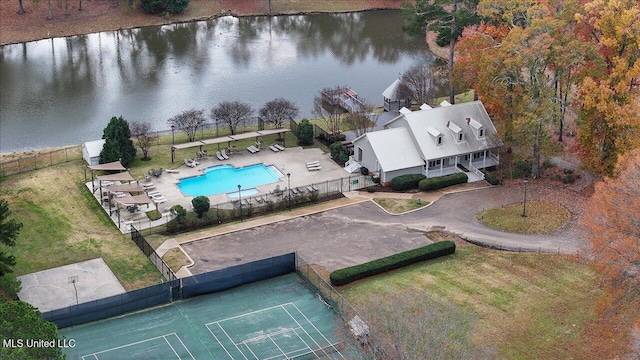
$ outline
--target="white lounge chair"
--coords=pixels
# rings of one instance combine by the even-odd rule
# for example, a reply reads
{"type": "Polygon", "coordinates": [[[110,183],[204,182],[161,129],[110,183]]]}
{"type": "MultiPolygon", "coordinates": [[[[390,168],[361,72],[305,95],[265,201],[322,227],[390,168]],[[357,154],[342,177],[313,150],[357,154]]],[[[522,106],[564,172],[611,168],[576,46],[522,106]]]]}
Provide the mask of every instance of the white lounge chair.
{"type": "Polygon", "coordinates": [[[148,192],[147,195],[149,197],[157,196],[161,195],[160,191],[151,191],[153,192],[148,192]]]}
{"type": "Polygon", "coordinates": [[[286,149],[285,147],[279,144],[274,144],[273,146],[277,148],[278,150],[283,151],[286,149]]]}
{"type": "Polygon", "coordinates": [[[181,172],[177,169],[166,169],[168,170],[164,170],[168,173],[177,173],[181,172]]]}
{"type": "Polygon", "coordinates": [[[273,151],[274,152],[279,152],[280,150],[276,147],[274,146],[276,145],[273,145],[269,146],[269,149],[273,151]]]}
{"type": "Polygon", "coordinates": [[[162,197],[160,198],[153,198],[152,200],[155,204],[159,204],[164,203],[168,201],[166,198],[162,197]]]}
{"type": "Polygon", "coordinates": [[[247,149],[250,153],[254,154],[260,151],[259,149],[253,146],[249,146],[248,148],[247,146],[247,149]]]}
{"type": "Polygon", "coordinates": [[[230,157],[226,154],[226,150],[223,149],[221,152],[222,157],[226,160],[230,159],[228,158],[230,157]]]}
{"type": "Polygon", "coordinates": [[[224,159],[224,158],[221,153],[222,152],[218,151],[216,153],[216,157],[221,161],[225,160],[224,159]]]}
{"type": "Polygon", "coordinates": [[[190,159],[185,159],[184,161],[185,165],[186,165],[193,168],[197,166],[197,164],[194,160],[190,159]]]}
{"type": "Polygon", "coordinates": [[[308,171],[316,171],[321,170],[322,167],[319,165],[315,166],[309,166],[307,167],[308,171]]]}
{"type": "Polygon", "coordinates": [[[313,161],[311,162],[307,162],[306,165],[307,167],[320,165],[320,162],[318,161],[313,161]]]}

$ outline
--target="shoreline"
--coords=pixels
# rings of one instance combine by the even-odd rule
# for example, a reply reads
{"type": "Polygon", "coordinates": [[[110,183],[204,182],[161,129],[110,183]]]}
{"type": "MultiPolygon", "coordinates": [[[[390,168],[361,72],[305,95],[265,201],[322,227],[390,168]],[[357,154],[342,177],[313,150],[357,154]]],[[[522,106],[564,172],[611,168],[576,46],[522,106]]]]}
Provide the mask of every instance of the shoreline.
{"type": "Polygon", "coordinates": [[[320,2],[300,0],[295,2],[280,0],[245,0],[241,2],[230,0],[192,0],[184,13],[167,16],[144,14],[139,7],[132,8],[122,4],[118,7],[111,7],[111,1],[97,0],[83,3],[82,11],[78,10],[76,4],[69,4],[69,15],[65,15],[64,5],[58,3],[53,6],[53,19],[46,20],[46,2],[32,2],[24,0],[26,13],[22,15],[17,15],[17,5],[6,1],[0,2],[0,12],[2,16],[0,23],[0,46],[18,44],[55,38],[62,38],[102,32],[139,28],[147,26],[159,26],[180,23],[211,20],[226,16],[242,17],[253,16],[289,16],[315,14],[330,14],[382,10],[398,10],[405,0],[354,0],[347,2],[340,0],[328,0],[320,2]],[[267,5],[272,3],[271,10],[267,5]]]}

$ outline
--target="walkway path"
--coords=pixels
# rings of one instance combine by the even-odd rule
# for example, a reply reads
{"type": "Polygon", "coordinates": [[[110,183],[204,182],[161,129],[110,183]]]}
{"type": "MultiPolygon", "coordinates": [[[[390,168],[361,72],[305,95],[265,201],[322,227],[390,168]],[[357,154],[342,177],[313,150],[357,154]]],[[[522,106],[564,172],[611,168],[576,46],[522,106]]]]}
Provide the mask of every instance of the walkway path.
{"type": "Polygon", "coordinates": [[[459,186],[444,192],[405,194],[360,192],[347,194],[346,198],[273,216],[260,218],[178,237],[175,239],[196,263],[191,272],[199,273],[226,267],[296,250],[309,262],[319,264],[329,271],[367,261],[430,243],[423,233],[430,230],[444,230],[453,232],[470,241],[509,250],[563,253],[576,253],[582,249],[584,236],[580,233],[578,221],[587,200],[576,194],[568,196],[558,196],[564,190],[531,181],[528,186],[528,200],[547,199],[556,201],[571,211],[572,217],[568,224],[551,233],[539,235],[528,235],[508,233],[488,228],[475,219],[475,214],[485,208],[493,208],[520,202],[523,194],[522,189],[518,186],[480,187],[484,183],[459,186]],[[383,197],[420,198],[434,203],[427,207],[401,215],[389,215],[369,199],[373,197],[383,197]]]}

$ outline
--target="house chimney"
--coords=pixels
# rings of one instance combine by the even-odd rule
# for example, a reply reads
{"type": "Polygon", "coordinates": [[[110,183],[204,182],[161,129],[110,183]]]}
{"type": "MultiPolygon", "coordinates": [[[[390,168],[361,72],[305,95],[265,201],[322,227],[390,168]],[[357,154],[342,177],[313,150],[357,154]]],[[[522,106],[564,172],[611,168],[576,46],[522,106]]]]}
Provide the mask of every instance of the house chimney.
{"type": "Polygon", "coordinates": [[[469,117],[466,118],[466,119],[468,126],[470,123],[471,118],[469,117]]]}
{"type": "Polygon", "coordinates": [[[446,125],[447,128],[449,128],[450,122],[449,120],[446,125]]]}

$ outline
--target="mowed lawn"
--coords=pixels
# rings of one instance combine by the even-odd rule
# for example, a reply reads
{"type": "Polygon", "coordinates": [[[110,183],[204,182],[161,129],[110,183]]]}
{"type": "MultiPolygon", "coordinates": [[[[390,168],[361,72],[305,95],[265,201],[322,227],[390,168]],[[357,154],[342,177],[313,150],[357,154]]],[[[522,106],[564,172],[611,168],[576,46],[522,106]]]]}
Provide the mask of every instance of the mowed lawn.
{"type": "Polygon", "coordinates": [[[593,267],[571,256],[563,255],[499,252],[459,242],[456,254],[446,258],[426,262],[348,285],[340,290],[356,308],[366,309],[369,294],[389,294],[410,292],[424,296],[433,296],[439,301],[450,302],[471,310],[477,318],[473,332],[473,341],[495,350],[498,359],[589,359],[595,348],[586,332],[596,326],[595,303],[602,294],[596,283],[596,273],[593,267]]]}
{"type": "Polygon", "coordinates": [[[0,182],[0,197],[8,201],[13,217],[24,225],[16,242],[16,246],[10,249],[16,258],[15,275],[21,275],[87,260],[102,257],[126,289],[131,290],[158,283],[161,279],[161,275],[131,240],[129,235],[124,235],[117,230],[83,184],[84,180],[83,165],[81,159],[47,168],[7,177],[0,182]]]}

